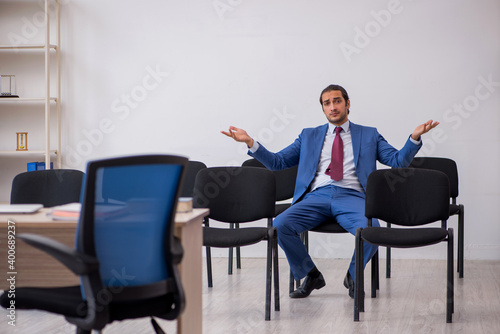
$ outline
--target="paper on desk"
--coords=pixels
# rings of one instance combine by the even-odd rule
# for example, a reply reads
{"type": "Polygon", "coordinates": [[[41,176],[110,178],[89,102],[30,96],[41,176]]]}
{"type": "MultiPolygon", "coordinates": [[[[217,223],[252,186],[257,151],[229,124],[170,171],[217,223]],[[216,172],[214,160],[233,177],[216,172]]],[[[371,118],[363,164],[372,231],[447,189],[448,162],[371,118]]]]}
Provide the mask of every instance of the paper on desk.
{"type": "Polygon", "coordinates": [[[70,203],[62,205],[53,207],[50,212],[49,215],[52,219],[57,220],[78,220],[80,215],[81,207],[81,203],[70,203]]]}

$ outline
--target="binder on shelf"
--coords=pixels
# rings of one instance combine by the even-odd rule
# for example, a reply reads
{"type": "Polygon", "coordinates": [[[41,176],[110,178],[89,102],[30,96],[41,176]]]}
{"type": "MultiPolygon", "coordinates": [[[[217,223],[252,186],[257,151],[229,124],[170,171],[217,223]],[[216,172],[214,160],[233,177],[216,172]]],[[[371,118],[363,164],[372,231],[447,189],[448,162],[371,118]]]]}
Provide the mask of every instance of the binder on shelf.
{"type": "MultiPolygon", "coordinates": [[[[27,164],[27,171],[45,170],[45,162],[30,162],[28,163],[27,164]]],[[[50,168],[53,169],[53,162],[50,163],[50,168]]]]}

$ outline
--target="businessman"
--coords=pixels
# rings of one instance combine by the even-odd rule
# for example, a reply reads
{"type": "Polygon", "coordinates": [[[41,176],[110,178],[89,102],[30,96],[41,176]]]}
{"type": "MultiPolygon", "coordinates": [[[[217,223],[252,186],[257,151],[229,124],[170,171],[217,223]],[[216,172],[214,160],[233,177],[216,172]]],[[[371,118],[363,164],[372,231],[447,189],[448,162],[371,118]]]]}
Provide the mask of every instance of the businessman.
{"type": "MultiPolygon", "coordinates": [[[[350,102],[346,89],[338,85],[330,85],[320,93],[320,102],[328,123],[315,128],[305,128],[291,145],[276,153],[271,152],[250,137],[245,130],[230,126],[228,131],[220,131],[238,142],[246,143],[249,149],[248,154],[258,160],[271,170],[280,170],[298,165],[298,170],[294,194],[291,207],[276,217],[273,224],[277,228],[279,245],[284,250],[295,280],[305,278],[301,286],[290,294],[291,299],[308,297],[313,290],[320,289],[326,285],[323,275],[316,267],[300,238],[300,233],[312,229],[332,217],[347,231],[354,235],[358,227],[366,227],[366,219],[364,215],[366,185],[369,174],[376,169],[376,161],[388,166],[398,168],[408,166],[422,145],[421,136],[440,124],[431,120],[416,127],[401,150],[397,150],[382,137],[375,128],[358,125],[348,121],[350,102]]],[[[354,255],[343,282],[350,297],[354,299],[354,255]]],[[[364,243],[364,266],[378,250],[376,246],[364,243]]],[[[374,220],[372,226],[379,226],[378,221],[374,220]]]]}

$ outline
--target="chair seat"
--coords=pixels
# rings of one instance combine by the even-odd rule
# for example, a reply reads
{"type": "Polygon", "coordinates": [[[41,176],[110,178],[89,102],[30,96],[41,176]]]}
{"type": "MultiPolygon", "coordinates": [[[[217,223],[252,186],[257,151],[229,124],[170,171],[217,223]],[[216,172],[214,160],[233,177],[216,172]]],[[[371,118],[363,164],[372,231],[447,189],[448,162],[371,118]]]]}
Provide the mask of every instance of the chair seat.
{"type": "Polygon", "coordinates": [[[225,248],[242,246],[251,245],[268,239],[268,227],[260,227],[238,228],[233,229],[223,228],[203,227],[203,246],[225,248]]]}
{"type": "MultiPolygon", "coordinates": [[[[29,287],[16,289],[16,309],[37,309],[59,314],[70,317],[83,318],[87,313],[87,303],[82,298],[80,286],[72,286],[68,287],[48,288],[31,288],[29,287]]],[[[137,300],[132,303],[128,302],[111,302],[109,305],[110,317],[110,321],[139,318],[150,316],[165,317],[171,310],[171,306],[173,303],[173,294],[168,294],[159,297],[137,300]]],[[[3,307],[8,307],[10,302],[6,294],[1,294],[0,303],[3,307]]],[[[108,294],[113,296],[113,291],[108,294]]]]}
{"type": "MultiPolygon", "coordinates": [[[[48,288],[32,288],[28,287],[24,288],[17,288],[16,293],[15,304],[17,309],[39,309],[58,314],[71,317],[84,317],[87,312],[87,306],[85,302],[82,298],[80,286],[69,286],[71,287],[48,288]],[[79,315],[78,308],[81,313],[79,315]]],[[[4,293],[0,298],[0,305],[3,307],[8,307],[10,298],[4,293]]]]}
{"type": "Polygon", "coordinates": [[[449,208],[449,212],[450,216],[453,215],[459,214],[460,212],[460,206],[456,204],[450,204],[449,208]]]}
{"type": "Polygon", "coordinates": [[[315,228],[311,229],[311,231],[325,233],[347,233],[347,231],[338,224],[335,219],[331,219],[326,222],[321,224],[315,228]]]}
{"type": "Polygon", "coordinates": [[[396,228],[374,227],[368,227],[362,230],[362,238],[367,242],[387,247],[406,248],[410,248],[435,244],[445,240],[448,234],[448,230],[441,228],[408,228],[402,229],[396,228]]]}

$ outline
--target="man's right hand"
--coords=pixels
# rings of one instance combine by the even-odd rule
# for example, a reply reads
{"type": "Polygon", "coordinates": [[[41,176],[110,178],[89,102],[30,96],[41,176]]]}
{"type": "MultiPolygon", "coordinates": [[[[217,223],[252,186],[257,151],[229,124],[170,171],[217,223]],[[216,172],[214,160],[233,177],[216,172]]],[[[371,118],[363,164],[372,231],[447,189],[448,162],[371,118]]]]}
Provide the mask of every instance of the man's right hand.
{"type": "Polygon", "coordinates": [[[236,141],[239,142],[245,142],[250,149],[253,145],[255,141],[249,136],[245,130],[237,128],[233,126],[230,126],[228,131],[221,131],[221,133],[227,136],[232,138],[236,141]]]}

